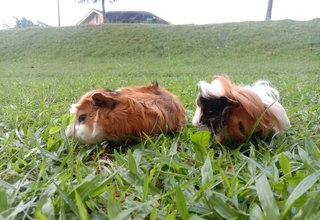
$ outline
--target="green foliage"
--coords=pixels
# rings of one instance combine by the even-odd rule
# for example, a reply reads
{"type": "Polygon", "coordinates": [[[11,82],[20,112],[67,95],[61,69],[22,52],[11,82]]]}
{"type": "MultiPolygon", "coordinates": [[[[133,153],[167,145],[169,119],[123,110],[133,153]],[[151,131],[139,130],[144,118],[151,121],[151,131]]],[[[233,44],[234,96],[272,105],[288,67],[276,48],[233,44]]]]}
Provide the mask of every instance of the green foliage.
{"type": "Polygon", "coordinates": [[[20,19],[19,20],[16,16],[15,19],[16,21],[15,28],[23,28],[35,26],[35,25],[32,21],[27,19],[24,17],[23,17],[20,19]]]}
{"type": "Polygon", "coordinates": [[[1,101],[0,116],[0,218],[7,219],[205,219],[319,219],[320,159],[319,117],[320,25],[319,20],[305,22],[282,21],[276,22],[248,22],[235,24],[170,26],[148,25],[113,25],[94,27],[82,27],[10,30],[0,31],[0,96],[1,101]],[[106,142],[90,146],[86,146],[65,138],[64,129],[73,118],[68,114],[69,105],[85,92],[97,87],[106,87],[113,89],[129,85],[143,84],[155,80],[180,97],[186,109],[188,120],[186,127],[177,134],[164,134],[154,137],[146,137],[137,145],[128,147],[120,146],[114,149],[106,142]],[[287,110],[292,126],[287,132],[277,134],[266,140],[256,140],[241,146],[232,146],[234,151],[218,144],[208,131],[199,131],[190,124],[195,108],[196,86],[197,80],[211,80],[212,75],[227,73],[237,82],[245,84],[261,78],[270,80],[282,95],[281,102],[287,110]]]}

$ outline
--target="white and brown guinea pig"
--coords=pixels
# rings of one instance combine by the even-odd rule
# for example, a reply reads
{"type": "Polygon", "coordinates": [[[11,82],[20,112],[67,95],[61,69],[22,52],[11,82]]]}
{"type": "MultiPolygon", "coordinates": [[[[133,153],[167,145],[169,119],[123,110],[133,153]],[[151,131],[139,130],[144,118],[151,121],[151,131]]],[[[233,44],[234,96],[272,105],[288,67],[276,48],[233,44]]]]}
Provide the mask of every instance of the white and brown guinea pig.
{"type": "Polygon", "coordinates": [[[67,137],[73,136],[80,141],[87,144],[91,144],[106,140],[117,142],[127,140],[132,136],[156,135],[162,132],[177,131],[185,125],[186,119],[184,108],[178,98],[170,92],[156,83],[143,86],[133,86],[121,88],[115,91],[104,89],[97,89],[84,94],[76,104],[71,105],[70,113],[75,115],[75,120],[67,127],[66,132],[67,137]]]}
{"type": "Polygon", "coordinates": [[[210,83],[201,80],[198,84],[199,90],[199,94],[196,100],[197,107],[192,122],[194,126],[200,127],[205,126],[216,135],[216,139],[217,143],[236,142],[244,143],[248,137],[255,124],[261,116],[262,118],[254,132],[262,137],[266,137],[272,131],[286,130],[291,126],[285,110],[279,102],[280,98],[279,93],[276,89],[272,88],[270,83],[266,81],[257,81],[251,86],[241,86],[232,84],[229,78],[225,76],[218,76],[210,83]]]}

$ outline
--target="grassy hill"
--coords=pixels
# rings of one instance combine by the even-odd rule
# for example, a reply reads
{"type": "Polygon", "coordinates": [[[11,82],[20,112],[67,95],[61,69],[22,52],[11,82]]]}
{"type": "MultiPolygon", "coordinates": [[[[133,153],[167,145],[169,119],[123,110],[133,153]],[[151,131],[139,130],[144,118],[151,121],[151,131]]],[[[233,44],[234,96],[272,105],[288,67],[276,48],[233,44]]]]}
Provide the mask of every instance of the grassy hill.
{"type": "Polygon", "coordinates": [[[132,218],[141,219],[232,219],[318,219],[320,215],[319,190],[320,162],[320,111],[320,19],[306,22],[287,21],[267,22],[250,22],[208,25],[118,25],[0,30],[0,101],[0,218],[11,219],[55,218],[124,219],[132,218]],[[63,131],[69,120],[68,107],[83,93],[93,88],[104,87],[114,89],[128,85],[144,84],[156,80],[180,97],[188,113],[188,124],[182,132],[173,136],[161,135],[131,147],[126,151],[119,147],[115,152],[105,143],[88,147],[64,138],[63,131]],[[190,122],[195,109],[196,83],[200,80],[210,80],[216,74],[228,74],[236,83],[249,84],[258,79],[268,79],[280,91],[282,103],[286,109],[292,125],[288,131],[267,140],[259,140],[231,150],[217,144],[208,132],[197,132],[190,122]]]}
{"type": "Polygon", "coordinates": [[[224,66],[229,64],[228,60],[232,60],[237,64],[249,64],[255,62],[264,64],[284,62],[293,64],[301,60],[314,64],[318,63],[320,50],[319,40],[320,34],[318,20],[308,22],[300,22],[286,21],[265,23],[261,22],[252,22],[197,26],[191,25],[187,26],[153,25],[126,25],[88,26],[61,28],[9,30],[0,32],[0,51],[1,61],[14,62],[12,61],[41,62],[65,61],[72,62],[108,62],[115,59],[153,59],[157,58],[175,64],[181,65],[181,60],[196,64],[200,64],[224,66]]]}
{"type": "Polygon", "coordinates": [[[55,59],[73,61],[79,61],[112,58],[134,57],[143,58],[147,57],[164,58],[171,56],[182,58],[195,56],[211,60],[219,58],[239,59],[247,56],[252,59],[258,56],[264,59],[282,59],[290,57],[292,61],[297,58],[303,58],[313,61],[318,61],[319,51],[320,23],[318,19],[310,22],[281,21],[268,23],[262,22],[251,22],[196,26],[192,25],[185,26],[157,25],[125,25],[89,26],[43,29],[21,29],[1,31],[0,54],[4,60],[14,60],[22,58],[27,61],[40,59],[49,60],[55,59]]]}

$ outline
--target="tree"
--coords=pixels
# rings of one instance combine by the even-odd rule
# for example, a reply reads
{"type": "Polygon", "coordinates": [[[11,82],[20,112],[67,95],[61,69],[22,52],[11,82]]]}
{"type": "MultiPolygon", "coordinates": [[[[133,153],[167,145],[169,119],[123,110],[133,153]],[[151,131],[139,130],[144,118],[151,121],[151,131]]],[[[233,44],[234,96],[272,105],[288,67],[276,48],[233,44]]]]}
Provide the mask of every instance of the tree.
{"type": "MultiPolygon", "coordinates": [[[[77,3],[89,2],[96,3],[101,1],[102,5],[103,22],[104,23],[106,22],[106,18],[105,5],[105,0],[76,0],[79,2],[77,3]]],[[[116,1],[117,0],[109,0],[110,3],[112,3],[116,1]]]]}
{"type": "Polygon", "coordinates": [[[266,19],[264,20],[269,21],[271,20],[272,10],[273,4],[273,0],[268,0],[268,4],[266,18],[266,19]]]}
{"type": "Polygon", "coordinates": [[[16,21],[15,28],[23,28],[35,26],[33,22],[32,21],[27,19],[24,17],[23,17],[20,19],[16,17],[14,17],[16,21]]]}

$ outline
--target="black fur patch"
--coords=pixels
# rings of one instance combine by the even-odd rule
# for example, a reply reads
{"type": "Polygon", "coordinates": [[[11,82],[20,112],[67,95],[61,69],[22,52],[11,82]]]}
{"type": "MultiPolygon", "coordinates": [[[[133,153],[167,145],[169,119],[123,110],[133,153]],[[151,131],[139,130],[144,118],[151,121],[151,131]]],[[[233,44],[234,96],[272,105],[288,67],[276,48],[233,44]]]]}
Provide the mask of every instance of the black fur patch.
{"type": "Polygon", "coordinates": [[[208,127],[209,130],[214,133],[217,133],[224,127],[229,116],[232,108],[234,108],[234,104],[230,103],[227,97],[223,96],[221,97],[217,97],[213,96],[209,98],[205,98],[200,96],[197,101],[197,105],[202,109],[202,115],[200,119],[200,123],[208,127]]]}
{"type": "Polygon", "coordinates": [[[243,124],[242,123],[241,121],[239,124],[239,128],[240,132],[244,135],[246,135],[245,129],[243,124]]]}

